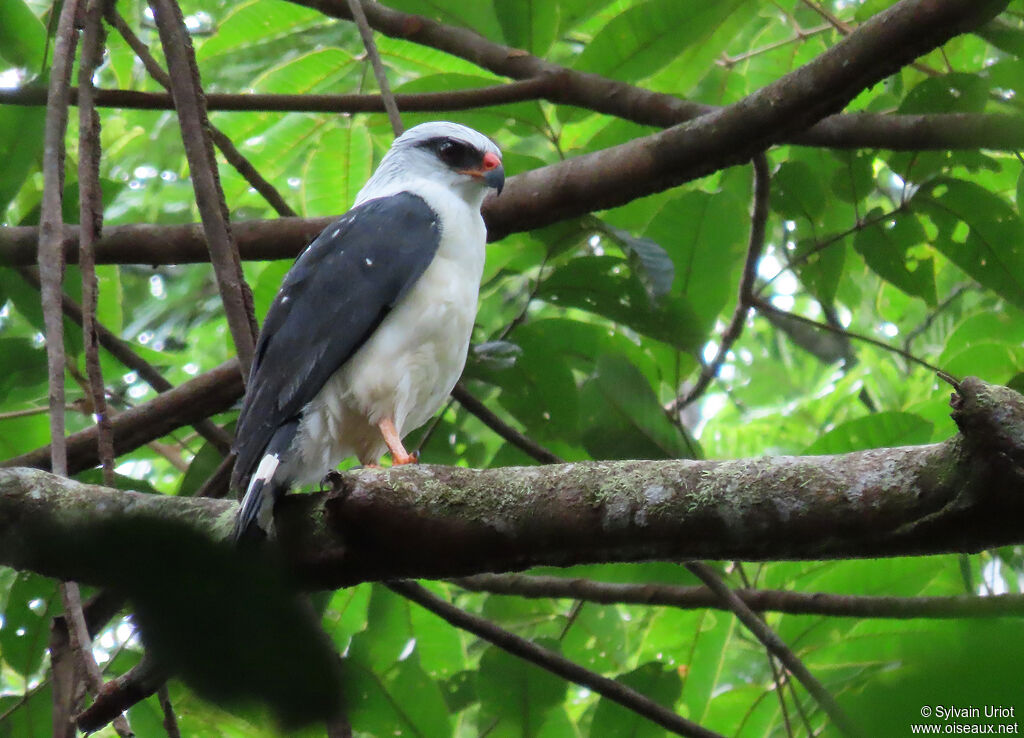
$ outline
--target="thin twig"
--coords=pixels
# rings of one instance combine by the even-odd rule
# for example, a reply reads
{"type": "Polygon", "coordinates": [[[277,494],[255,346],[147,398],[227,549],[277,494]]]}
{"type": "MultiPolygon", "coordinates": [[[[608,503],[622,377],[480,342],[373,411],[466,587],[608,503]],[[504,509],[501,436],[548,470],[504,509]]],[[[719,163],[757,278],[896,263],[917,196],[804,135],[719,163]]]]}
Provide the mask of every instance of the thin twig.
{"type": "MultiPolygon", "coordinates": [[[[70,647],[82,665],[86,683],[91,694],[96,695],[100,694],[104,686],[102,673],[92,654],[91,640],[83,611],[79,588],[75,582],[62,582],[60,588],[63,602],[70,647]]],[[[123,713],[119,713],[112,721],[115,731],[123,738],[130,738],[133,734],[123,713]]]]}
{"type": "MultiPolygon", "coordinates": [[[[292,217],[298,215],[287,203],[277,189],[261,175],[248,159],[241,153],[226,134],[211,124],[209,130],[214,144],[221,151],[225,158],[268,203],[281,217],[292,217]]],[[[143,63],[150,76],[166,89],[170,89],[170,79],[166,72],[152,55],[146,45],[134,32],[115,7],[111,6],[107,14],[108,22],[114,27],[143,63]]]]}
{"type": "MultiPolygon", "coordinates": [[[[903,597],[889,596],[845,595],[819,592],[744,588],[733,591],[754,611],[833,617],[896,619],[952,619],[1024,616],[1024,594],[1010,594],[982,597],[972,595],[903,597]]],[[[687,610],[704,608],[727,609],[716,595],[706,587],[652,584],[625,584],[552,576],[505,574],[480,574],[451,580],[455,584],[468,590],[533,598],[562,598],[604,604],[624,604],[674,607],[687,610]]]]}
{"type": "Polygon", "coordinates": [[[886,343],[880,340],[841,328],[837,328],[827,324],[818,322],[795,313],[782,310],[776,307],[769,302],[757,297],[753,303],[753,307],[759,311],[769,312],[839,335],[845,336],[851,339],[867,343],[891,352],[900,356],[913,363],[935,372],[942,372],[942,369],[898,347],[886,343]]]}
{"type": "Polygon", "coordinates": [[[747,628],[801,683],[829,716],[836,728],[845,735],[852,736],[859,734],[855,726],[833,697],[810,672],[803,663],[772,629],[729,588],[715,571],[702,562],[693,561],[686,564],[686,568],[703,582],[711,590],[724,601],[736,616],[747,628]]]}
{"type": "Polygon", "coordinates": [[[767,218],[769,210],[770,184],[770,174],[767,159],[763,152],[752,159],[754,174],[754,201],[747,253],[738,292],[737,304],[731,320],[721,338],[718,350],[713,360],[705,365],[690,391],[677,402],[673,416],[678,417],[678,411],[692,403],[703,394],[719,371],[734,343],[741,335],[754,298],[754,286],[757,273],[757,266],[764,248],[767,218]]]}
{"type": "Polygon", "coordinates": [[[373,37],[373,32],[369,25],[360,0],[347,0],[348,6],[361,36],[367,53],[369,57],[395,137],[402,135],[404,129],[396,102],[391,90],[381,59],[373,37]]]}
{"type": "MultiPolygon", "coordinates": [[[[207,96],[207,109],[211,112],[251,112],[372,113],[386,112],[383,95],[377,94],[350,93],[342,94],[232,93],[210,92],[207,96]]],[[[399,108],[407,112],[439,112],[462,111],[542,99],[552,86],[553,78],[545,76],[471,89],[418,93],[400,93],[393,96],[399,108]]],[[[174,110],[173,99],[166,93],[110,88],[98,88],[96,102],[101,107],[147,110],[174,110]]],[[[45,106],[47,97],[46,90],[32,87],[0,89],[0,104],[27,106],[45,106]]],[[[70,104],[77,104],[77,88],[70,89],[70,104]]]]}
{"type": "Polygon", "coordinates": [[[95,268],[94,245],[101,235],[103,216],[100,177],[100,121],[95,109],[93,77],[95,71],[102,61],[105,33],[102,22],[102,12],[108,0],[89,0],[81,46],[78,81],[80,91],[79,112],[79,216],[80,230],[79,259],[82,287],[82,328],[88,385],[98,430],[98,453],[105,485],[114,486],[114,463],[112,429],[107,407],[105,386],[99,358],[99,348],[96,330],[96,313],[98,305],[98,283],[95,268]]]}
{"type": "MultiPolygon", "coordinates": [[[[773,691],[776,693],[786,732],[787,738],[793,738],[794,734],[785,697],[785,674],[781,672],[777,662],[771,651],[765,648],[765,655],[772,674],[774,687],[773,691]]],[[[746,573],[742,562],[737,561],[734,566],[740,577],[743,587],[748,590],[752,588],[752,584],[746,573]]]]}
{"type": "Polygon", "coordinates": [[[245,382],[252,364],[257,331],[251,292],[242,273],[238,250],[230,231],[226,205],[220,185],[216,161],[208,131],[209,123],[194,52],[179,4],[174,0],[151,0],[150,5],[153,11],[170,73],[171,91],[174,99],[193,186],[228,324],[239,358],[239,365],[245,382]]]}
{"type": "Polygon", "coordinates": [[[506,423],[475,397],[460,383],[456,385],[451,394],[466,410],[474,415],[500,436],[517,447],[536,460],[542,463],[562,463],[561,458],[506,423]]]}
{"type": "Polygon", "coordinates": [[[719,734],[682,717],[621,683],[588,670],[547,649],[542,648],[484,619],[455,607],[414,582],[403,580],[386,583],[391,590],[415,602],[458,628],[465,630],[512,654],[563,678],[585,687],[678,735],[706,738],[722,738],[719,734]]]}
{"type": "Polygon", "coordinates": [[[162,724],[169,738],[181,738],[181,734],[177,720],[166,683],[164,681],[157,690],[157,694],[163,715],[163,719],[162,724]]]}

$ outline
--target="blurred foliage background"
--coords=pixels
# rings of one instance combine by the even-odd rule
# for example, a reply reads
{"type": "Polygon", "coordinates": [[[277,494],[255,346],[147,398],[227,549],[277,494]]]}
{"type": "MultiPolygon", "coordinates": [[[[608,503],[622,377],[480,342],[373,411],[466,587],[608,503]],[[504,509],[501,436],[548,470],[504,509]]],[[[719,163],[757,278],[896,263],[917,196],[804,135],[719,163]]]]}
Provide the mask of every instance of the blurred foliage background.
{"type": "MultiPolygon", "coordinates": [[[[566,460],[825,453],[944,440],[953,434],[944,385],[908,354],[947,371],[1024,389],[1024,176],[1017,152],[832,150],[780,145],[769,152],[773,185],[766,249],[757,267],[757,294],[776,309],[831,326],[831,333],[765,310],[753,314],[707,393],[681,412],[669,411],[708,361],[735,306],[748,235],[753,190],[750,167],[735,167],[606,212],[507,237],[490,246],[466,385],[500,416],[566,460]],[[903,354],[855,338],[853,333],[899,349],[903,354]]],[[[515,0],[388,0],[398,10],[426,15],[563,65],[709,104],[731,103],[816,57],[889,1],[515,0]]],[[[358,736],[658,736],[665,731],[583,689],[519,661],[369,582],[331,595],[323,624],[345,658],[350,718],[358,736]]],[[[431,590],[604,675],[618,679],[714,730],[737,736],[806,735],[830,728],[801,687],[777,682],[763,648],[726,612],[491,596],[437,581],[431,590]]],[[[882,620],[768,613],[767,621],[853,714],[871,722],[873,735],[904,735],[924,704],[1006,704],[1024,708],[1018,681],[1024,646],[1018,621],[882,620]]],[[[183,0],[206,92],[328,93],[377,91],[356,27],[281,0],[183,0]]],[[[393,138],[385,115],[217,111],[210,116],[301,216],[343,213],[393,138]]],[[[209,265],[152,266],[100,265],[100,320],[178,384],[219,364],[234,354],[209,265]]],[[[860,95],[847,110],[878,112],[1019,112],[1024,83],[1024,6],[1015,1],[987,33],[963,35],[860,95]]],[[[1020,593],[1024,560],[1016,547],[969,556],[754,564],[720,566],[730,583],[777,589],[895,596],[1020,593]]],[[[169,111],[101,109],[106,224],[198,222],[176,117],[169,111]]],[[[50,617],[61,610],[53,580],[0,568],[0,737],[48,736],[51,700],[46,653],[50,617]]],[[[46,366],[39,295],[12,269],[0,267],[0,459],[48,443],[46,366]]],[[[502,146],[509,175],[644,136],[655,129],[592,112],[534,101],[443,115],[486,132],[502,146]]],[[[7,226],[38,223],[44,108],[0,105],[0,220],[7,226]]],[[[188,428],[117,459],[122,485],[156,494],[191,495],[214,468],[220,457],[188,428]]],[[[413,441],[427,462],[482,467],[536,463],[454,402],[413,441]]],[[[445,52],[377,35],[377,44],[395,92],[446,91],[497,84],[505,80],[445,52]]],[[[52,8],[42,0],[4,0],[0,7],[0,88],[44,84],[42,49],[52,8]]],[[[215,707],[172,680],[169,691],[185,736],[277,735],[259,707],[215,707]]],[[[697,583],[676,564],[584,566],[544,573],[617,582],[697,583]]],[[[160,91],[123,40],[112,31],[98,80],[101,87],[160,91]]],[[[141,654],[127,613],[103,631],[94,648],[108,679],[127,671],[141,654]]],[[[81,331],[68,322],[70,431],[88,427],[81,331]]],[[[239,173],[224,164],[220,173],[233,221],[276,216],[239,173]]],[[[116,409],[147,402],[154,391],[108,355],[102,355],[106,381],[116,409]]],[[[290,262],[245,263],[261,318],[290,262]]],[[[120,0],[117,7],[159,58],[160,43],[144,2],[120,0]]],[[[165,736],[156,697],[128,712],[137,736],[165,736]]],[[[78,220],[74,148],[67,161],[66,221],[78,220]]],[[[78,270],[68,267],[65,289],[80,300],[78,270]]],[[[439,115],[403,114],[406,127],[439,115]]],[[[229,426],[233,411],[213,419],[229,426]]]]}

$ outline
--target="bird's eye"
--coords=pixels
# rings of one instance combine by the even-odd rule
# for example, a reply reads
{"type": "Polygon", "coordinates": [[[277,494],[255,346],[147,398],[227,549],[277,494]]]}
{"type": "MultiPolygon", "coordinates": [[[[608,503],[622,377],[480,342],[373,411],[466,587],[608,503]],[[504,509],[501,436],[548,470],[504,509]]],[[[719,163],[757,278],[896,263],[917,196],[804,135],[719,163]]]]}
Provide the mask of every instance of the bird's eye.
{"type": "Polygon", "coordinates": [[[479,156],[472,147],[460,142],[450,139],[442,139],[437,145],[437,155],[445,164],[452,168],[463,169],[472,167],[479,156]]]}

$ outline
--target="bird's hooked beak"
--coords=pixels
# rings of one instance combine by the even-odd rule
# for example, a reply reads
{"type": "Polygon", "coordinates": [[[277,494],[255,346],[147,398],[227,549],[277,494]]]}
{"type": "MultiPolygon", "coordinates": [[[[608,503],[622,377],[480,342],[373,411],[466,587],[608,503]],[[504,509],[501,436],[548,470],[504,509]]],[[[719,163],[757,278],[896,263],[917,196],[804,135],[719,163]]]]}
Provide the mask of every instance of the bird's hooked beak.
{"type": "Polygon", "coordinates": [[[504,185],[505,175],[501,160],[497,155],[492,152],[487,152],[484,155],[479,169],[468,169],[461,172],[483,180],[488,186],[497,190],[497,194],[501,194],[504,185]]]}

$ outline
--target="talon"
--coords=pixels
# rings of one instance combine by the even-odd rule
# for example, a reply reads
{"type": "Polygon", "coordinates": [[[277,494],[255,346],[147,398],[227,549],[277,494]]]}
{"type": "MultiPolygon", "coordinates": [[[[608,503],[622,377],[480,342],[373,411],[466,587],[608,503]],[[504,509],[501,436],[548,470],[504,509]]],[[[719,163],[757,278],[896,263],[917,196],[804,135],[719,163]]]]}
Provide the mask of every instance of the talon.
{"type": "Polygon", "coordinates": [[[319,488],[319,492],[334,491],[338,485],[342,480],[342,474],[336,470],[329,470],[320,481],[319,488]]]}

